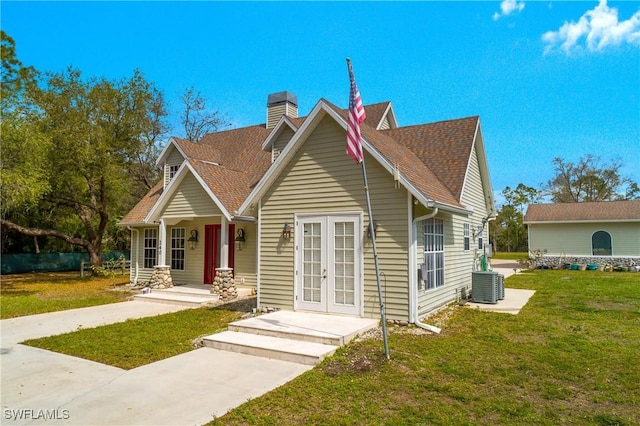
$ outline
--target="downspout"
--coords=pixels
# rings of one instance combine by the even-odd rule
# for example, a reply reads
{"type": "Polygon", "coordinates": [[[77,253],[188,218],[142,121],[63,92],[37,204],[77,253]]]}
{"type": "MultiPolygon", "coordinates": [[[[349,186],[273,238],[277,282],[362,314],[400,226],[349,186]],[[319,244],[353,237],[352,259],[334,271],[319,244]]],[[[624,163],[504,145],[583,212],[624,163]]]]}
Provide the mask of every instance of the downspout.
{"type": "Polygon", "coordinates": [[[133,233],[135,230],[136,234],[136,240],[135,238],[136,243],[135,260],[136,258],[135,267],[135,274],[132,281],[134,286],[137,286],[139,267],[138,263],[139,259],[138,252],[139,254],[139,230],[131,227],[132,226],[127,226],[127,228],[133,233]]]}
{"type": "MultiPolygon", "coordinates": [[[[417,326],[423,329],[439,334],[441,331],[441,329],[435,326],[423,323],[419,321],[418,316],[418,311],[417,302],[418,298],[417,291],[418,293],[417,285],[413,285],[413,289],[415,296],[413,302],[414,305],[412,310],[414,315],[413,323],[417,326]]],[[[414,219],[412,225],[413,236],[414,244],[417,238],[417,222],[429,219],[435,217],[439,211],[438,207],[434,207],[434,210],[428,214],[414,219]]]]}

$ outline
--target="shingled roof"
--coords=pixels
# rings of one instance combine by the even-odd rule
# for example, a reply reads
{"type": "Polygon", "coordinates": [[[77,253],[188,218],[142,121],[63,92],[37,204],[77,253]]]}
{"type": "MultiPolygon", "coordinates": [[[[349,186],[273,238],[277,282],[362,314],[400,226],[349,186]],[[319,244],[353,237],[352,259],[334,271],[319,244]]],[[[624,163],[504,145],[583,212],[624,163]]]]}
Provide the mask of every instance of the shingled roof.
{"type": "Polygon", "coordinates": [[[633,200],[629,201],[612,201],[569,203],[545,204],[533,204],[529,205],[524,218],[525,223],[581,222],[624,221],[640,221],[640,200],[633,200]]]}
{"type": "MultiPolygon", "coordinates": [[[[390,109],[389,101],[365,106],[368,119],[360,125],[364,138],[418,190],[428,198],[442,204],[462,209],[460,199],[469,159],[475,138],[479,117],[472,117],[429,124],[382,130],[375,129],[390,109]]],[[[252,189],[271,167],[271,153],[261,150],[262,144],[274,129],[267,129],[265,123],[236,129],[207,134],[197,143],[178,138],[170,139],[187,158],[189,163],[229,212],[233,213],[248,197],[252,189]]],[[[158,182],[121,221],[122,225],[142,223],[163,192],[162,182],[158,182]]],[[[322,99],[325,103],[346,121],[348,112],[322,99]]],[[[301,126],[306,117],[292,119],[296,126],[301,126]]]]}

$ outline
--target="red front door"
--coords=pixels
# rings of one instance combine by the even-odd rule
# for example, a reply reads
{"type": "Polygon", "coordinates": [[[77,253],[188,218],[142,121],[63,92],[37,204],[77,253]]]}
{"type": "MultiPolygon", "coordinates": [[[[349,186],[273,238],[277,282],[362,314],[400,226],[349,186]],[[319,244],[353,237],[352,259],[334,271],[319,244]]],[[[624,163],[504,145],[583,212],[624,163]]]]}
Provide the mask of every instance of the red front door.
{"type": "MultiPolygon", "coordinates": [[[[220,267],[221,240],[220,238],[221,230],[221,224],[210,224],[205,226],[204,239],[204,284],[212,284],[215,277],[216,268],[220,267]]],[[[228,268],[234,268],[234,258],[235,224],[229,224],[228,233],[228,268]]]]}

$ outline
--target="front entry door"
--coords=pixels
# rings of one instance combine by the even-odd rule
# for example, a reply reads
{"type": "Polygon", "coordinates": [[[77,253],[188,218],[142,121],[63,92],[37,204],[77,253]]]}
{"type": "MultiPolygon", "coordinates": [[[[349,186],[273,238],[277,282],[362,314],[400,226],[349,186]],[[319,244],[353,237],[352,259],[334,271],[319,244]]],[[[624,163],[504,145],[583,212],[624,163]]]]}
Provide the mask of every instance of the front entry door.
{"type": "MultiPolygon", "coordinates": [[[[215,277],[216,269],[220,267],[221,233],[221,224],[205,224],[204,247],[204,284],[212,284],[215,277]]],[[[229,224],[228,235],[228,268],[234,268],[234,244],[235,224],[229,224]]]]}
{"type": "Polygon", "coordinates": [[[299,218],[297,222],[296,239],[297,258],[296,277],[296,309],[313,311],[359,315],[360,310],[362,286],[361,273],[361,248],[360,215],[341,215],[339,216],[319,216],[299,218]]]}

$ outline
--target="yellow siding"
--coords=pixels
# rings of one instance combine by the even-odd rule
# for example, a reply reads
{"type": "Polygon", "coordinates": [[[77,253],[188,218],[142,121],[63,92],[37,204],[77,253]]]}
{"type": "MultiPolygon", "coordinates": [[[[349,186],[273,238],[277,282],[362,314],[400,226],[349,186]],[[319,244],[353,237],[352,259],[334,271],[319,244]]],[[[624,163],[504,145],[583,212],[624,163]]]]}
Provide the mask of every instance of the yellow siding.
{"type": "Polygon", "coordinates": [[[216,214],[221,214],[220,210],[193,175],[190,174],[185,177],[164,208],[161,215],[164,218],[178,218],[200,216],[208,216],[216,214]]]}
{"type": "Polygon", "coordinates": [[[257,287],[256,273],[257,269],[256,253],[257,245],[257,228],[256,224],[250,223],[235,223],[236,230],[241,228],[245,230],[245,242],[243,245],[243,249],[239,251],[235,250],[235,256],[234,275],[237,287],[257,287]]]}
{"type": "MultiPolygon", "coordinates": [[[[288,222],[295,232],[294,214],[309,213],[364,212],[364,229],[369,224],[361,170],[345,152],[345,131],[330,118],[325,117],[295,155],[263,198],[260,215],[261,231],[260,304],[293,310],[294,284],[294,235],[288,243],[281,239],[282,226],[288,222]]],[[[407,319],[408,315],[408,239],[406,201],[407,195],[404,189],[396,189],[391,175],[371,157],[367,155],[366,160],[373,212],[379,225],[377,243],[380,270],[384,274],[382,281],[388,318],[393,319],[407,319]]],[[[372,247],[364,231],[364,315],[370,317],[379,316],[379,308],[372,247]]]]}
{"type": "Polygon", "coordinates": [[[592,256],[592,235],[597,231],[606,231],[611,235],[613,255],[618,257],[631,256],[640,256],[640,223],[568,223],[566,224],[529,224],[529,250],[547,250],[547,255],[586,256],[592,256]]]}
{"type": "MultiPolygon", "coordinates": [[[[455,300],[460,296],[460,289],[464,287],[469,295],[471,284],[471,276],[475,259],[484,253],[478,249],[478,239],[473,237],[473,229],[481,226],[483,218],[487,216],[488,210],[486,206],[477,154],[475,147],[472,151],[462,196],[462,204],[468,208],[473,207],[474,213],[470,216],[452,214],[440,212],[436,217],[443,219],[444,224],[445,256],[445,286],[432,290],[418,292],[418,314],[423,315],[455,300]],[[470,240],[470,250],[464,251],[464,223],[469,223],[471,231],[470,240]]],[[[418,224],[418,266],[422,262],[421,258],[423,249],[421,224],[418,224]]],[[[488,245],[487,231],[485,226],[483,242],[488,245]]],[[[415,216],[419,216],[427,213],[419,211],[415,216]]]]}
{"type": "Polygon", "coordinates": [[[381,130],[385,130],[390,129],[390,125],[388,120],[388,116],[387,118],[386,114],[383,120],[380,124],[378,129],[381,130]]]}

